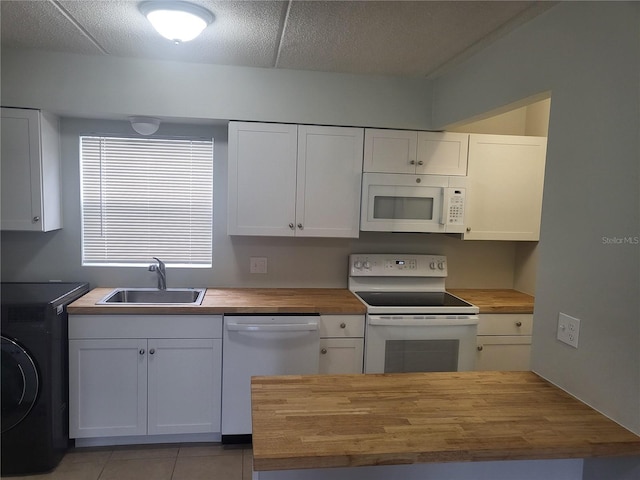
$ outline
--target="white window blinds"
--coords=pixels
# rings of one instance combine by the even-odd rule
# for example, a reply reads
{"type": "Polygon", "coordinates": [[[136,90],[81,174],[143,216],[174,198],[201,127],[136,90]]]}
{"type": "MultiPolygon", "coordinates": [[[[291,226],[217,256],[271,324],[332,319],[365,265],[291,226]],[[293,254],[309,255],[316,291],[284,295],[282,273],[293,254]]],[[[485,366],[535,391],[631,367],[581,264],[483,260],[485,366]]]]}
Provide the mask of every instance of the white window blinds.
{"type": "Polygon", "coordinates": [[[212,260],[213,174],[213,141],[201,140],[149,138],[128,138],[81,136],[80,141],[81,163],[82,229],[82,265],[148,265],[154,256],[171,265],[200,267],[211,266],[212,260]]]}

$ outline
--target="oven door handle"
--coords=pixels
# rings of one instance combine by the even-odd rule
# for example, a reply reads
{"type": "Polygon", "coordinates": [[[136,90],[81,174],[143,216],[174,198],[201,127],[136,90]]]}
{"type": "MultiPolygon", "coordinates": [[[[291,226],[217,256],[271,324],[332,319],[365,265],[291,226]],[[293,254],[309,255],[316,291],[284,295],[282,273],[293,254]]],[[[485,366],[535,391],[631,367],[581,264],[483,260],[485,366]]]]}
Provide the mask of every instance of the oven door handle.
{"type": "Polygon", "coordinates": [[[228,331],[263,332],[281,332],[304,331],[314,331],[318,330],[318,323],[303,323],[295,324],[297,323],[285,324],[259,324],[239,323],[229,322],[225,325],[228,331]]]}
{"type": "Polygon", "coordinates": [[[440,316],[425,315],[413,317],[393,316],[374,316],[368,315],[368,324],[374,326],[417,326],[421,327],[442,326],[453,326],[478,325],[478,316],[474,315],[440,316]]]}

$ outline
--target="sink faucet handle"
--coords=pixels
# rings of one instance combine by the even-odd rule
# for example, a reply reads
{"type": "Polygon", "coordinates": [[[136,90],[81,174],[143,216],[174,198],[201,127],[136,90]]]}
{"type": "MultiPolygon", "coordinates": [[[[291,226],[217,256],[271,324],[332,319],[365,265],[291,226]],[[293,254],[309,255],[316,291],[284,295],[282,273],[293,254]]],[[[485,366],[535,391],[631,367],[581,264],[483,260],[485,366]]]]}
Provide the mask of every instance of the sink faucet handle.
{"type": "Polygon", "coordinates": [[[153,271],[157,273],[158,287],[159,290],[166,290],[166,273],[165,264],[160,259],[156,257],[151,257],[158,262],[157,265],[152,265],[149,267],[149,271],[153,271]]]}
{"type": "Polygon", "coordinates": [[[154,259],[158,262],[158,265],[161,269],[164,268],[165,265],[163,261],[162,262],[159,258],[155,257],[151,257],[154,259]]]}

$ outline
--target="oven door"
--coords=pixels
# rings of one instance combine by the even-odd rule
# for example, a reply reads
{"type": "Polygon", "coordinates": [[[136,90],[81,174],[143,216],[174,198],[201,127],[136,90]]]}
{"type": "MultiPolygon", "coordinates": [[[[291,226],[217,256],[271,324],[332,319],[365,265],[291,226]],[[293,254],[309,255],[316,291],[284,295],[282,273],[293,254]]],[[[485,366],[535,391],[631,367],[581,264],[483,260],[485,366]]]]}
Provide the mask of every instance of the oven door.
{"type": "Polygon", "coordinates": [[[467,371],[475,369],[477,325],[479,318],[475,315],[367,315],[365,350],[365,373],[439,372],[444,371],[467,371]]]}

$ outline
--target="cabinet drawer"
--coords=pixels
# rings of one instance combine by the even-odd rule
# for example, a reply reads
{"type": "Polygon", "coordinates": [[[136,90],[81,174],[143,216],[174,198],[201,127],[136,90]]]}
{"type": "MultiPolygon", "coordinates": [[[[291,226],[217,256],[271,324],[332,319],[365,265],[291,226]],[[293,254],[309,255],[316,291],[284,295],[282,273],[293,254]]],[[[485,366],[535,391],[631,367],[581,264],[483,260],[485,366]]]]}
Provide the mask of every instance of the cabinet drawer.
{"type": "Polygon", "coordinates": [[[335,337],[364,337],[364,315],[322,315],[320,318],[320,338],[335,337]]]}
{"type": "Polygon", "coordinates": [[[478,335],[532,335],[533,314],[479,314],[478,335]]]}

